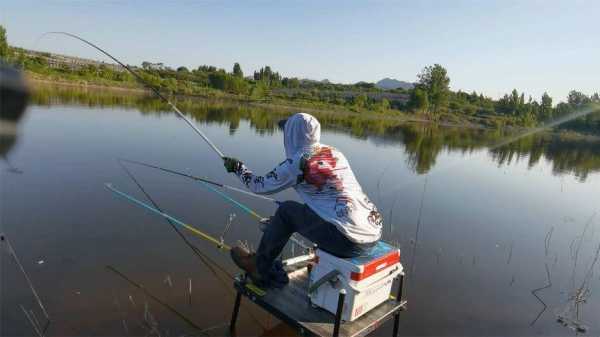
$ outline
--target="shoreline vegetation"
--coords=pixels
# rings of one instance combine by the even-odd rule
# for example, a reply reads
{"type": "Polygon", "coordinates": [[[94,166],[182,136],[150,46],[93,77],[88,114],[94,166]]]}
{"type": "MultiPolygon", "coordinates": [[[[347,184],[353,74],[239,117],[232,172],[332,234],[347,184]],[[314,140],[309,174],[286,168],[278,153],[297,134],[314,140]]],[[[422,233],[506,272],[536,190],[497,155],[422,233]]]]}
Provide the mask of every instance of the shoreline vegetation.
{"type": "MultiPolygon", "coordinates": [[[[308,112],[328,112],[387,119],[391,118],[409,122],[428,122],[448,126],[500,129],[510,130],[535,127],[585,108],[600,107],[600,96],[597,92],[589,96],[575,90],[570,92],[566,101],[553,105],[553,99],[545,93],[538,101],[516,90],[496,100],[476,92],[450,91],[450,79],[445,68],[438,64],[427,66],[417,75],[418,81],[411,89],[400,88],[389,90],[378,88],[374,83],[336,84],[326,80],[318,81],[286,77],[266,66],[246,77],[239,63],[234,64],[231,72],[211,66],[203,65],[191,70],[182,66],[174,69],[159,63],[144,62],[139,66],[130,66],[149,83],[167,95],[216,99],[226,99],[251,105],[292,109],[308,112]]],[[[52,83],[137,92],[145,91],[132,75],[116,64],[36,51],[10,46],[6,41],[6,30],[0,25],[0,58],[5,59],[23,69],[32,82],[52,83]]],[[[559,126],[555,130],[586,135],[600,136],[600,110],[559,126]]]]}
{"type": "MultiPolygon", "coordinates": [[[[551,162],[553,174],[572,174],[584,182],[589,174],[600,172],[600,137],[582,135],[571,131],[545,132],[527,136],[507,145],[495,146],[515,135],[515,130],[483,128],[466,128],[462,126],[443,126],[439,123],[425,123],[418,121],[409,121],[394,117],[375,114],[345,113],[322,110],[316,110],[312,113],[320,120],[324,130],[343,133],[378,144],[396,147],[407,154],[407,165],[418,174],[427,174],[435,166],[439,156],[446,152],[478,153],[485,152],[500,166],[522,161],[533,167],[540,162],[551,162]]],[[[242,123],[248,123],[251,129],[259,135],[272,134],[277,131],[277,122],[299,109],[274,105],[263,105],[220,98],[203,98],[187,96],[175,96],[172,101],[193,120],[198,123],[215,124],[227,128],[232,136],[238,131],[242,123]]],[[[131,91],[73,85],[44,84],[40,82],[32,93],[31,101],[33,105],[49,107],[54,105],[79,106],[86,108],[100,108],[133,109],[144,115],[159,116],[172,114],[168,105],[153,95],[142,90],[131,91]]]]}
{"type": "MultiPolygon", "coordinates": [[[[353,123],[338,123],[344,118],[356,119],[366,121],[379,121],[388,126],[406,123],[421,123],[444,127],[487,130],[506,135],[525,130],[525,127],[515,126],[501,128],[494,128],[471,122],[461,123],[454,121],[434,120],[406,114],[363,114],[346,109],[328,109],[286,104],[286,101],[261,100],[249,100],[239,96],[230,96],[226,94],[218,95],[174,95],[171,97],[178,106],[183,105],[184,112],[194,115],[193,106],[203,101],[215,106],[237,106],[244,104],[256,108],[262,108],[284,117],[280,112],[285,111],[289,113],[302,112],[314,114],[320,116],[335,116],[336,123],[331,123],[330,127],[343,124],[347,126],[353,123]]],[[[69,92],[74,91],[84,92],[88,95],[97,96],[117,97],[127,94],[133,95],[145,100],[157,101],[149,111],[159,112],[170,108],[153,95],[152,91],[144,87],[127,87],[111,86],[93,83],[70,81],[61,81],[42,79],[35,76],[29,76],[28,80],[34,91],[42,91],[41,95],[35,97],[47,96],[49,92],[60,97],[60,92],[65,91],[69,92]]],[[[567,129],[560,129],[545,132],[564,139],[573,140],[600,141],[600,134],[588,133],[583,133],[567,129]]],[[[75,99],[62,99],[59,103],[77,104],[94,105],[94,98],[83,100],[79,97],[75,99]]],[[[34,103],[42,105],[48,104],[42,99],[37,99],[34,103]]]]}

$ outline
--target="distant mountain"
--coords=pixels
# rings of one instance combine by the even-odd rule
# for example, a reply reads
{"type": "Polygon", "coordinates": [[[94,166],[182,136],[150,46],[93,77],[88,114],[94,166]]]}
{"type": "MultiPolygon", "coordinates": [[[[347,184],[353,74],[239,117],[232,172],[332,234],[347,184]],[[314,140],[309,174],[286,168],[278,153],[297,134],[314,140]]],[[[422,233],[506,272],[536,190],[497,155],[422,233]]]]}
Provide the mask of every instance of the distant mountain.
{"type": "Polygon", "coordinates": [[[317,83],[330,84],[333,83],[329,80],[328,79],[318,80],[306,78],[304,78],[299,80],[302,84],[302,82],[309,83],[317,83]]]}
{"type": "Polygon", "coordinates": [[[415,84],[407,82],[389,78],[384,78],[376,83],[375,86],[382,89],[389,90],[398,88],[407,89],[411,89],[415,86],[413,85],[415,84]]]}

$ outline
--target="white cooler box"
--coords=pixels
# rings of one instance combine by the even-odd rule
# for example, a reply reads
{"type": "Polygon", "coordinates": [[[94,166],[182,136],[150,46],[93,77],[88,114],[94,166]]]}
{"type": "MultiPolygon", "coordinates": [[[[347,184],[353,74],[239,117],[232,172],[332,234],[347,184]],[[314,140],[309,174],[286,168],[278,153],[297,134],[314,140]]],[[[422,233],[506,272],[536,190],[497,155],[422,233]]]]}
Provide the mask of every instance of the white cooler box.
{"type": "Polygon", "coordinates": [[[349,258],[345,259],[334,256],[319,249],[316,250],[317,260],[310,274],[310,287],[309,296],[312,304],[335,314],[340,290],[344,288],[347,292],[342,313],[342,321],[352,321],[366,313],[383,302],[389,299],[394,278],[404,271],[400,261],[400,250],[383,242],[379,242],[372,250],[371,254],[367,257],[349,258]]]}

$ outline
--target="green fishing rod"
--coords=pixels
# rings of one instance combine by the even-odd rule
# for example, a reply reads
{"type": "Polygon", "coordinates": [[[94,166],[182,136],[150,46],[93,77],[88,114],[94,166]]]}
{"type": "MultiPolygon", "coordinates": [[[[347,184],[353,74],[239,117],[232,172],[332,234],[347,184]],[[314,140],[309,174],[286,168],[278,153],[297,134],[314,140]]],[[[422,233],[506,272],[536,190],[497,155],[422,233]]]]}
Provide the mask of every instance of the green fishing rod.
{"type": "MultiPolygon", "coordinates": [[[[225,200],[257,219],[260,224],[261,231],[264,231],[265,227],[269,224],[270,219],[260,215],[249,207],[211,186],[226,188],[279,204],[281,203],[274,199],[259,195],[231,186],[223,184],[207,179],[165,168],[137,161],[122,159],[117,160],[122,166],[125,163],[130,163],[154,169],[195,180],[211,191],[218,194],[225,200]]],[[[224,242],[218,240],[213,237],[209,238],[204,237],[208,234],[203,232],[198,233],[199,230],[190,225],[185,224],[169,215],[166,214],[159,209],[146,204],[118,190],[109,184],[105,184],[107,188],[116,194],[124,198],[165,218],[168,220],[171,219],[179,225],[213,243],[218,241],[222,244],[224,242]]],[[[311,248],[294,236],[289,239],[299,246],[306,249],[311,248]]]]}
{"type": "MultiPolygon", "coordinates": [[[[116,195],[121,197],[131,203],[147,210],[166,219],[173,224],[184,228],[199,237],[211,243],[220,249],[228,251],[231,250],[231,246],[224,243],[223,237],[218,239],[190,224],[185,223],[171,215],[128,194],[116,188],[111,183],[106,183],[105,187],[116,195]]],[[[293,235],[290,240],[302,248],[309,249],[310,247],[293,235]]],[[[269,224],[263,221],[265,219],[261,217],[261,224],[265,226],[269,224]]]]}
{"type": "Polygon", "coordinates": [[[62,35],[76,39],[92,47],[116,62],[130,73],[139,81],[151,90],[161,99],[169,105],[177,115],[187,123],[197,134],[201,136],[204,140],[221,159],[224,159],[224,155],[208,137],[198,128],[168,99],[155,87],[146,81],[141,75],[109,53],[96,45],[74,34],[66,32],[48,32],[43,34],[40,38],[44,37],[46,35],[62,35]]]}
{"type": "Polygon", "coordinates": [[[172,222],[177,225],[186,229],[191,232],[197,236],[202,238],[207,241],[212,243],[219,248],[227,250],[231,250],[231,247],[223,243],[223,242],[189,224],[187,224],[180,220],[162,211],[153,206],[141,201],[132,196],[113,187],[112,184],[106,183],[104,186],[115,194],[123,198],[136,205],[146,209],[172,222]]]}

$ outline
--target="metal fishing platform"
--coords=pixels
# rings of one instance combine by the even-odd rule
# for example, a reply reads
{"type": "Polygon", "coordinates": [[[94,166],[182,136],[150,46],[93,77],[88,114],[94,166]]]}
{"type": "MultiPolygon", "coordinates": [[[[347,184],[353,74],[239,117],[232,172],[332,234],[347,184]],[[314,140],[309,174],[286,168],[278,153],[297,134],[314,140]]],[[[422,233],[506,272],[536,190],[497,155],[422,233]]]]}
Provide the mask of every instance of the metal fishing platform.
{"type": "Polygon", "coordinates": [[[230,331],[234,336],[242,296],[246,297],[260,307],[297,330],[301,336],[331,336],[336,337],[341,336],[352,337],[365,336],[381,327],[386,321],[394,319],[393,336],[397,337],[399,330],[399,318],[400,312],[406,309],[406,301],[402,300],[403,274],[398,277],[397,284],[396,297],[392,296],[387,300],[354,321],[345,323],[341,318],[345,295],[345,291],[340,291],[336,315],[312,305],[309,300],[309,263],[300,257],[301,262],[292,265],[288,264],[285,268],[290,281],[287,285],[279,289],[262,289],[253,284],[246,275],[237,276],[233,284],[237,292],[230,324],[230,331]]]}

